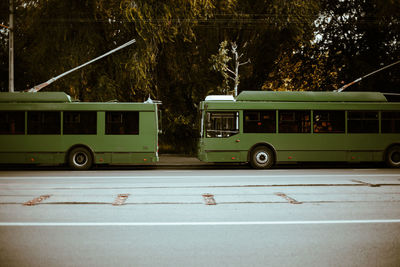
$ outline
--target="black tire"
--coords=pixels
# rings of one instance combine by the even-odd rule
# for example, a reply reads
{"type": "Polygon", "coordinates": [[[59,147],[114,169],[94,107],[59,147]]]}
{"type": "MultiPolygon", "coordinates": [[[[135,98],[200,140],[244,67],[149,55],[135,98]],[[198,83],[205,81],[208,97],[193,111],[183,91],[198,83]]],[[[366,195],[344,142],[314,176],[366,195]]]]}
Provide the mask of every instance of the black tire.
{"type": "Polygon", "coordinates": [[[275,162],[275,158],[274,154],[272,150],[266,147],[262,146],[260,146],[252,150],[250,159],[250,163],[253,168],[258,169],[267,169],[271,167],[272,167],[275,162]]]}
{"type": "Polygon", "coordinates": [[[69,165],[72,169],[79,170],[86,170],[91,168],[93,163],[93,160],[92,155],[89,150],[83,147],[76,147],[70,151],[68,161],[69,165]]]}
{"type": "Polygon", "coordinates": [[[396,145],[397,146],[393,146],[387,150],[385,157],[385,159],[387,166],[394,168],[399,168],[400,166],[400,146],[396,145]]]}

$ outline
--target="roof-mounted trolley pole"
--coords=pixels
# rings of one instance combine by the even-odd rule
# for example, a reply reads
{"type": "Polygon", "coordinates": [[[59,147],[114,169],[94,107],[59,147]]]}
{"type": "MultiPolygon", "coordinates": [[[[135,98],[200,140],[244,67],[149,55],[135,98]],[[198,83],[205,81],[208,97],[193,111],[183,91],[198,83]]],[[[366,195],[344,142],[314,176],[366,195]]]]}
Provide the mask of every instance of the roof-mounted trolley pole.
{"type": "Polygon", "coordinates": [[[37,92],[43,88],[47,86],[60,78],[74,71],[79,69],[96,61],[113,53],[134,43],[137,40],[133,39],[132,40],[108,52],[102,55],[83,64],[68,71],[61,74],[57,76],[52,78],[49,80],[45,82],[35,86],[33,88],[26,90],[29,92],[37,92]]]}
{"type": "Polygon", "coordinates": [[[341,92],[344,90],[348,87],[354,84],[359,82],[363,79],[376,73],[385,69],[393,66],[399,63],[400,63],[400,59],[399,61],[393,63],[387,66],[381,68],[372,72],[357,79],[343,86],[336,91],[341,92]]]}

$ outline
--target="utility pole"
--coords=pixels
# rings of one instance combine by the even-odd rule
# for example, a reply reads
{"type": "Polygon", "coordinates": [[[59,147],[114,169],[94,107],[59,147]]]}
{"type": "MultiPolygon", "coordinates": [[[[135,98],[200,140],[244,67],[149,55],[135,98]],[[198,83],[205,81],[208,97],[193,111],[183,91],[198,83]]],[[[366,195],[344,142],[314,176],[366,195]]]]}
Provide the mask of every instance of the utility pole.
{"type": "Polygon", "coordinates": [[[14,92],[14,13],[13,15],[14,9],[13,4],[13,0],[10,0],[9,9],[10,13],[9,18],[9,64],[9,92],[14,92]]]}

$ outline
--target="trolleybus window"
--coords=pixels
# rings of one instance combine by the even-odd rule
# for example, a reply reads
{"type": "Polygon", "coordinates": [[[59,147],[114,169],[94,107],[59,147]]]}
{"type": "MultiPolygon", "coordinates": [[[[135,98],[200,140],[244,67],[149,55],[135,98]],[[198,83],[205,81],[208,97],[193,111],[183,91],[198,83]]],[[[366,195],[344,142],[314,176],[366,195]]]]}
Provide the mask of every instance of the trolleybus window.
{"type": "Polygon", "coordinates": [[[368,111],[349,111],[348,114],[348,133],[378,133],[379,131],[379,119],[378,112],[368,111]]]}
{"type": "Polygon", "coordinates": [[[61,130],[61,125],[60,112],[44,111],[32,111],[28,113],[28,134],[60,134],[61,130]]]}
{"type": "Polygon", "coordinates": [[[345,112],[343,111],[325,111],[315,110],[313,115],[314,117],[314,133],[344,133],[345,131],[345,112]]]}
{"type": "Polygon", "coordinates": [[[89,111],[69,111],[63,113],[63,134],[97,134],[97,112],[89,111]]]}
{"type": "Polygon", "coordinates": [[[24,134],[25,132],[25,112],[21,111],[1,111],[0,114],[0,134],[24,134]]]}
{"type": "Polygon", "coordinates": [[[266,111],[244,111],[244,130],[243,128],[244,133],[275,133],[276,131],[276,111],[268,111],[264,110],[266,111]]]}
{"type": "Polygon", "coordinates": [[[238,112],[207,112],[206,132],[206,136],[208,137],[215,138],[213,137],[224,138],[229,137],[238,133],[238,112]]]}
{"type": "Polygon", "coordinates": [[[382,112],[381,117],[382,115],[382,133],[400,133],[400,112],[398,111],[392,111],[388,112],[382,112]]]}
{"type": "Polygon", "coordinates": [[[139,112],[132,111],[130,112],[106,112],[106,134],[118,134],[139,135],[139,112]]]}
{"type": "Polygon", "coordinates": [[[311,132],[310,111],[298,110],[300,111],[286,110],[280,110],[279,113],[279,133],[309,133],[311,132]]]}

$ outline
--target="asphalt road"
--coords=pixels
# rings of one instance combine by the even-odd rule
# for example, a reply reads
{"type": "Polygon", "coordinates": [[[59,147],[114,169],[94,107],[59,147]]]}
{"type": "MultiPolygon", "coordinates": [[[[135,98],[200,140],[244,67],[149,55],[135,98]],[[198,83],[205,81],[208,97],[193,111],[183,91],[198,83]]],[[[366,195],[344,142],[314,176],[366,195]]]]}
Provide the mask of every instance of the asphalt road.
{"type": "Polygon", "coordinates": [[[254,170],[236,167],[227,169],[195,169],[103,170],[81,172],[60,170],[0,170],[0,266],[400,266],[400,171],[392,169],[290,169],[254,170]]]}

